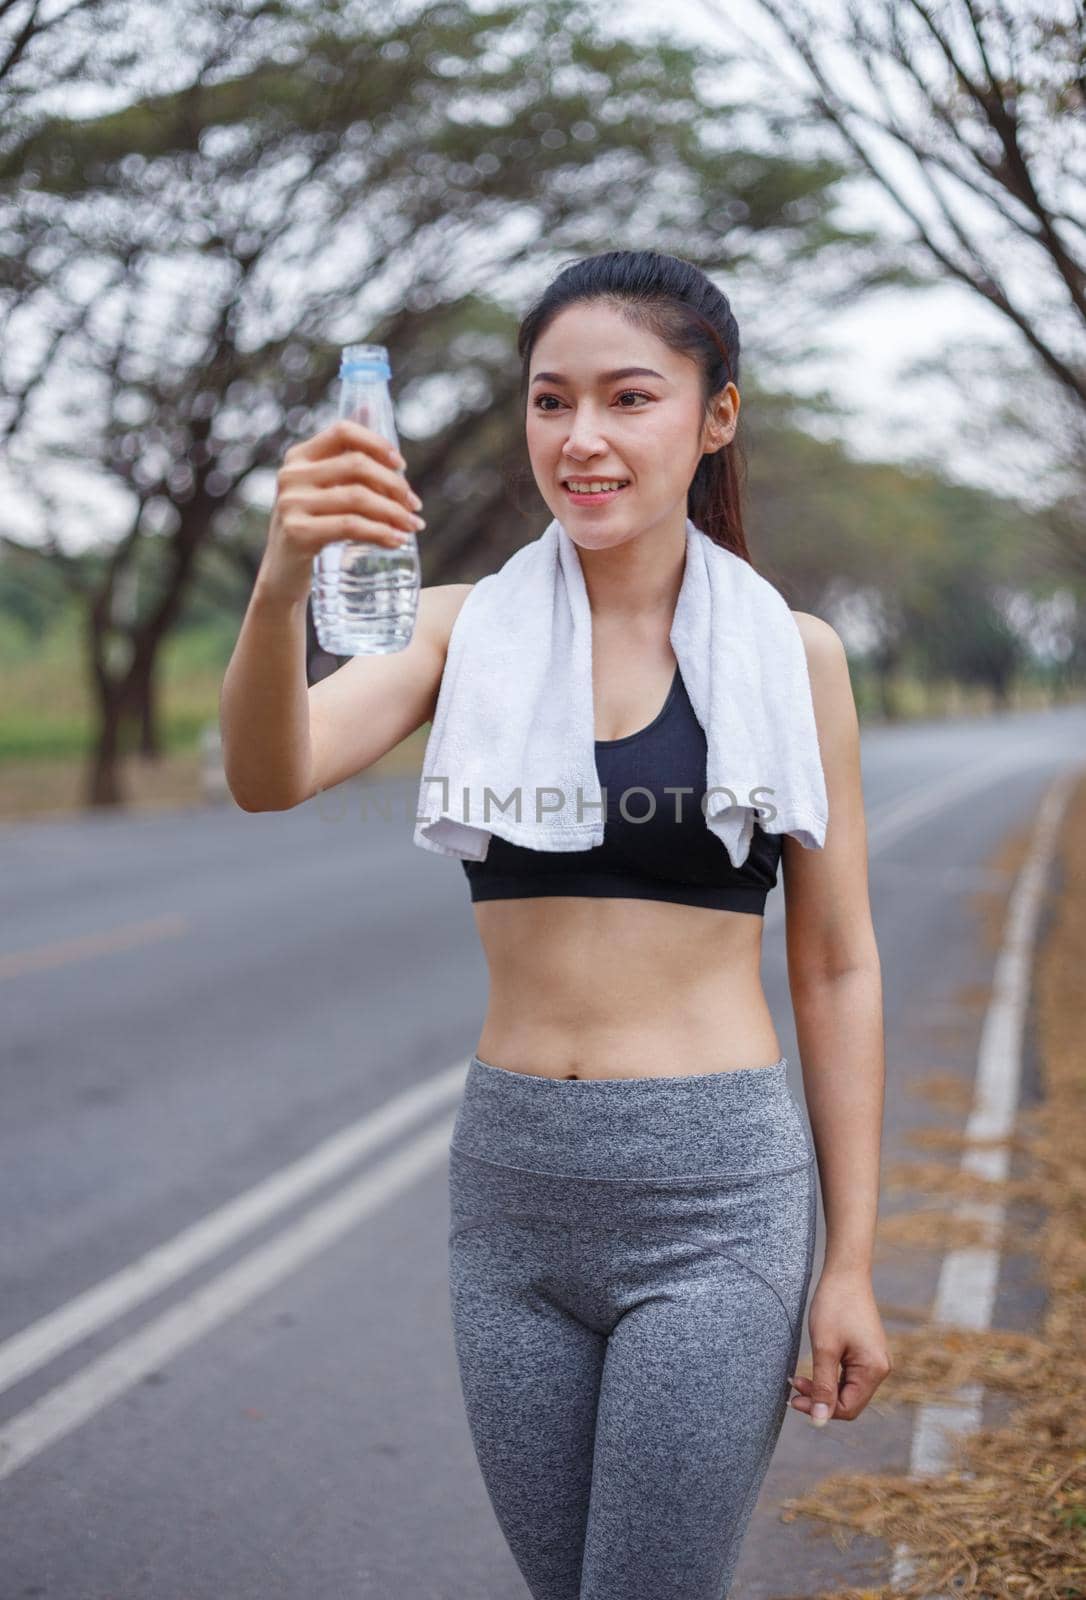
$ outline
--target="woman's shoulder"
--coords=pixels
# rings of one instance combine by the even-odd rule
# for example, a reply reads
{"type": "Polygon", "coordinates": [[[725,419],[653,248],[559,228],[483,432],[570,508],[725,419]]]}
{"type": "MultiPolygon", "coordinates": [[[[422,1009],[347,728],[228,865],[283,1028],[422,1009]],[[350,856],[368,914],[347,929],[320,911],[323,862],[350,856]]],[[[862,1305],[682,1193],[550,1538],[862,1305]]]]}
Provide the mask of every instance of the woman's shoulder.
{"type": "Polygon", "coordinates": [[[449,583],[421,587],[419,595],[419,618],[425,616],[426,624],[441,647],[443,657],[446,652],[453,627],[464,603],[474,587],[474,583],[449,583]]]}
{"type": "Polygon", "coordinates": [[[792,611],[805,651],[815,713],[820,736],[839,724],[853,725],[856,717],[855,705],[847,656],[843,642],[835,629],[823,619],[812,614],[792,611]]]}
{"type": "Polygon", "coordinates": [[[836,664],[846,659],[844,645],[835,629],[827,622],[816,615],[793,610],[791,614],[795,621],[805,648],[809,669],[833,671],[836,664]]]}

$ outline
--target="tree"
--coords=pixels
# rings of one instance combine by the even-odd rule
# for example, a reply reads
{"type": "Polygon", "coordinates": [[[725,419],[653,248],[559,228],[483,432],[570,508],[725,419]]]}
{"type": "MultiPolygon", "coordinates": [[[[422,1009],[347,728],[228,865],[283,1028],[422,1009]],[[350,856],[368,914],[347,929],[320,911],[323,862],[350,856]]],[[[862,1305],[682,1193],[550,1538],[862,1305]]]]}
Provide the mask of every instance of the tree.
{"type": "MultiPolygon", "coordinates": [[[[457,0],[428,6],[402,25],[349,4],[186,0],[170,10],[161,63],[141,59],[139,79],[116,110],[79,120],[27,106],[3,153],[0,223],[16,244],[8,301],[31,331],[0,383],[0,424],[20,486],[39,503],[42,538],[27,546],[61,567],[84,600],[100,727],[86,790],[89,804],[117,804],[121,726],[135,720],[144,754],[156,752],[154,665],[209,545],[239,548],[251,492],[276,469],[288,444],[326,422],[339,344],[361,338],[387,344],[405,411],[439,417],[418,431],[409,469],[435,533],[424,544],[428,581],[440,581],[519,542],[506,482],[491,463],[513,457],[518,432],[511,295],[554,261],[619,239],[677,251],[717,272],[768,262],[795,294],[821,261],[864,253],[868,281],[908,281],[889,251],[870,231],[838,229],[829,216],[840,165],[749,152],[734,136],[736,107],[705,100],[728,60],[662,43],[655,49],[597,38],[592,9],[551,2],[482,13],[457,0]],[[71,559],[54,471],[64,463],[91,468],[128,508],[95,567],[71,559]],[[135,607],[118,601],[127,570],[151,549],[155,557],[135,607]],[[64,386],[65,408],[51,434],[38,417],[64,386]],[[151,96],[141,86],[156,78],[168,87],[151,96]]],[[[47,76],[49,56],[23,61],[38,83],[47,76]]],[[[148,48],[158,48],[161,10],[148,48]]]]}
{"type": "MultiPolygon", "coordinates": [[[[913,244],[944,273],[977,294],[1015,326],[1056,381],[1086,407],[1086,148],[1081,133],[1086,91],[1083,75],[1083,14],[1073,3],[1004,5],[977,0],[953,0],[937,7],[912,0],[844,0],[839,22],[799,0],[756,0],[786,36],[810,78],[774,119],[777,130],[828,125],[911,226],[913,244]],[[842,49],[861,70],[872,104],[843,89],[830,62],[842,49]]],[[[766,52],[751,41],[762,62],[769,62],[766,52]]],[[[780,57],[769,63],[779,79],[780,57]]]]}
{"type": "MultiPolygon", "coordinates": [[[[908,0],[755,0],[783,36],[787,47],[770,49],[738,28],[728,7],[728,38],[741,37],[749,58],[770,73],[775,91],[764,115],[773,133],[791,143],[829,132],[829,148],[849,156],[906,223],[905,255],[910,265],[966,287],[1015,328],[1053,392],[1046,410],[1054,424],[1071,409],[1076,415],[1076,445],[1060,459],[1086,484],[1086,165],[1083,11],[1074,0],[1034,0],[1009,6],[994,0],[945,0],[939,6],[908,0]]],[[[1086,559],[1086,522],[1056,519],[1065,554],[1080,566],[1086,559]]],[[[723,15],[722,0],[702,0],[711,16],[723,15]]]]}

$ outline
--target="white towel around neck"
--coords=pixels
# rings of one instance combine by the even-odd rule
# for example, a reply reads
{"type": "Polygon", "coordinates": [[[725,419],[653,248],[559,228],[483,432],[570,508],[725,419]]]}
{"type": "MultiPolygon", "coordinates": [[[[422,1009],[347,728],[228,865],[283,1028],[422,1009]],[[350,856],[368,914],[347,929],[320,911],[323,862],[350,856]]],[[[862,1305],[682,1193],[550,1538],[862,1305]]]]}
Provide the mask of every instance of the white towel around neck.
{"type": "MultiPolygon", "coordinates": [[[[604,841],[604,811],[595,755],[591,612],[578,551],[564,526],[554,518],[540,537],[516,550],[497,572],[476,581],[453,626],[422,769],[413,843],[435,853],[476,861],[485,860],[491,834],[528,848],[559,851],[586,850],[604,841]]],[[[828,808],[805,650],[795,619],[781,593],[746,560],[716,543],[686,518],[686,563],[669,636],[689,698],[707,741],[706,795],[692,797],[737,869],[747,857],[756,821],[766,833],[792,833],[807,849],[824,846],[828,808]]]]}

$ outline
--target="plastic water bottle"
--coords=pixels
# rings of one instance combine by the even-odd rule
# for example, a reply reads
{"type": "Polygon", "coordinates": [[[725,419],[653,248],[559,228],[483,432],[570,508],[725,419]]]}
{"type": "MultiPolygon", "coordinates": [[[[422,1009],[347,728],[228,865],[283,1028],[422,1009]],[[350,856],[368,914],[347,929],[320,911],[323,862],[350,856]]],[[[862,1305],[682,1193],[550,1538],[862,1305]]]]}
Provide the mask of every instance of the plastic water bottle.
{"type": "MultiPolygon", "coordinates": [[[[414,633],[421,576],[417,539],[412,534],[408,542],[395,549],[352,539],[324,545],[313,559],[312,609],[316,636],[325,651],[337,655],[396,652],[406,647],[414,633]]],[[[389,386],[391,370],[386,346],[358,344],[343,347],[340,370],[339,417],[358,421],[399,447],[389,386]]]]}

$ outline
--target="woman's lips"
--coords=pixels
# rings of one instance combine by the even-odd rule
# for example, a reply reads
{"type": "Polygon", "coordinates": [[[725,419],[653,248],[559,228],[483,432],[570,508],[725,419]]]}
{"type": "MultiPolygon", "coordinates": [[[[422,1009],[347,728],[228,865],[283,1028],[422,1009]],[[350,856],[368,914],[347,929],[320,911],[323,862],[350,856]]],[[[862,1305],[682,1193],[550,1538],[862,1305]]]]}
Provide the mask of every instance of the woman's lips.
{"type": "Polygon", "coordinates": [[[612,502],[629,484],[623,485],[620,489],[590,493],[576,493],[563,483],[563,490],[574,504],[579,505],[602,504],[612,502]]]}

